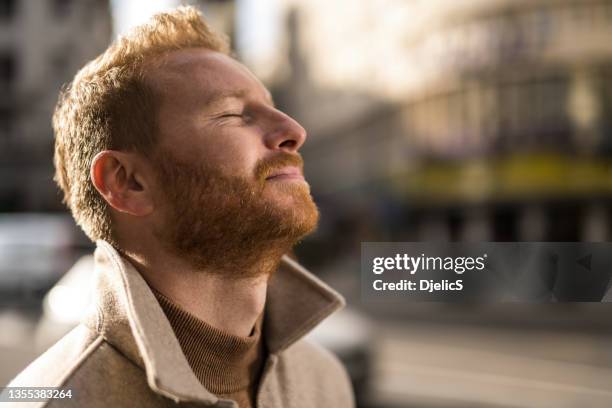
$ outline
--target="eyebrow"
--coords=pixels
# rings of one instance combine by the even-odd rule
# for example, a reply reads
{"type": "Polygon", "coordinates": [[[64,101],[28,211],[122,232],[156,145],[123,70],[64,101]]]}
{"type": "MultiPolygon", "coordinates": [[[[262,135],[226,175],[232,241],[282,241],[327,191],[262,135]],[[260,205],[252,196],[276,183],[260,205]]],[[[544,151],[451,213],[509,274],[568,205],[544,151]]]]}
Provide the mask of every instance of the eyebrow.
{"type": "MultiPolygon", "coordinates": [[[[205,100],[206,105],[213,105],[225,99],[232,98],[240,98],[245,99],[246,96],[248,96],[249,92],[245,90],[239,89],[241,90],[224,91],[216,93],[212,95],[205,100]]],[[[265,95],[265,99],[270,103],[272,107],[276,107],[274,101],[270,92],[266,90],[265,95]]]]}

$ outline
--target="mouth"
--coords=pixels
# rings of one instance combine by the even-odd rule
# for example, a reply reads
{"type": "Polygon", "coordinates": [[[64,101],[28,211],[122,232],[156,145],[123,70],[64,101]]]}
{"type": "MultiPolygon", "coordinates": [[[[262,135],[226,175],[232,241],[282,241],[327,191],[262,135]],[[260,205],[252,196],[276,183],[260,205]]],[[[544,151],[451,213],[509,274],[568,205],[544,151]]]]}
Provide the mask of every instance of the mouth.
{"type": "Polygon", "coordinates": [[[267,177],[266,176],[266,181],[295,180],[305,180],[299,168],[294,166],[287,166],[279,169],[275,170],[267,177]]]}

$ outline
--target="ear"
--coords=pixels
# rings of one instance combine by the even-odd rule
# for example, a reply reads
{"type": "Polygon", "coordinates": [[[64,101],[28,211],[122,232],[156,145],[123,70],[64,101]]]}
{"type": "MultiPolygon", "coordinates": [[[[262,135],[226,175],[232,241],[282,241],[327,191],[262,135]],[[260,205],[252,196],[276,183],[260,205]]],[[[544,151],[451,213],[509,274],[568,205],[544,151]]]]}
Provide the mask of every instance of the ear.
{"type": "Polygon", "coordinates": [[[93,159],[90,170],[90,177],[96,189],[111,207],[121,212],[136,216],[145,216],[151,213],[154,208],[150,186],[147,181],[144,164],[137,154],[108,150],[98,153],[93,159]]]}

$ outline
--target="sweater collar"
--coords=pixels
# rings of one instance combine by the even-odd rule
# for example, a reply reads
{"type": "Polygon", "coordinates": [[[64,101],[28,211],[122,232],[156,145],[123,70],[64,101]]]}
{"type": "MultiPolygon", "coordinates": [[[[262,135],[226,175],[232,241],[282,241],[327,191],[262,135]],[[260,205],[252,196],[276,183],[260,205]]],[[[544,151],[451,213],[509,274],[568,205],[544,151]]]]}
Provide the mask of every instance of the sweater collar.
{"type": "MultiPolygon", "coordinates": [[[[174,400],[200,401],[212,404],[219,402],[218,398],[202,386],[191,369],[183,353],[170,324],[153,293],[138,271],[107,242],[98,240],[95,255],[95,306],[84,322],[103,335],[106,340],[136,364],[145,370],[148,383],[152,390],[174,400]]],[[[345,304],[340,295],[293,260],[284,256],[278,270],[270,279],[266,302],[263,332],[269,354],[278,354],[300,339],[327,317],[345,304]]]]}
{"type": "Polygon", "coordinates": [[[214,327],[190,313],[159,292],[151,288],[171,325],[182,350],[198,380],[210,391],[216,394],[229,394],[241,392],[246,393],[255,388],[262,366],[264,353],[261,332],[263,312],[257,319],[250,335],[245,337],[237,336],[214,327]]]}

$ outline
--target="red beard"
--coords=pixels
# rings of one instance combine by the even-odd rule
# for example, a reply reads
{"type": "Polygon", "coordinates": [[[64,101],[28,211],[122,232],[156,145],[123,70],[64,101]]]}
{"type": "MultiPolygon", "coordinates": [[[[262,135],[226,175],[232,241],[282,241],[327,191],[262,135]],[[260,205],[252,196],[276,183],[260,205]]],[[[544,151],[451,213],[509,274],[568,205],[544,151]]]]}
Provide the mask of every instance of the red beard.
{"type": "Polygon", "coordinates": [[[290,165],[302,168],[302,160],[298,155],[282,152],[272,158],[258,162],[255,168],[255,182],[239,176],[227,176],[216,167],[183,163],[167,153],[157,156],[159,179],[166,205],[163,209],[164,222],[155,229],[154,233],[166,249],[187,261],[195,268],[234,278],[253,277],[271,273],[276,269],[282,255],[286,253],[302,238],[316,228],[319,214],[306,183],[299,182],[275,183],[272,187],[266,179],[274,170],[290,165]],[[290,200],[291,205],[281,205],[268,195],[277,193],[290,200]]]}

